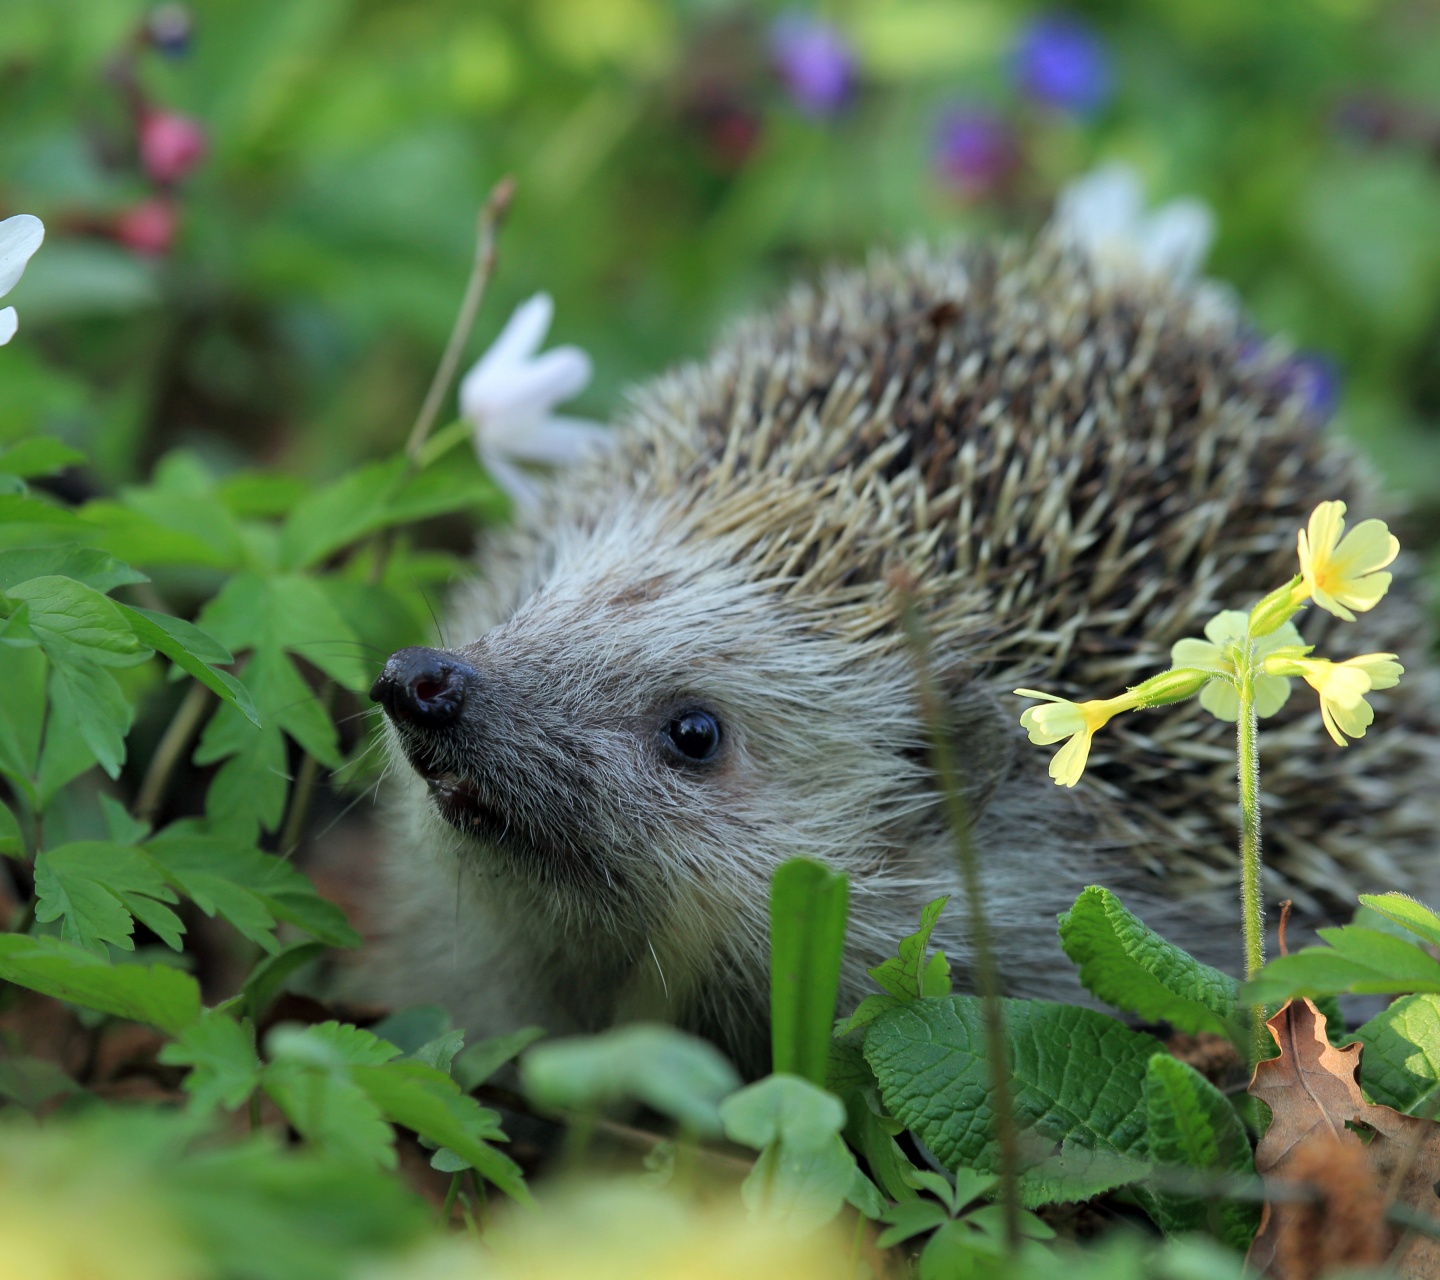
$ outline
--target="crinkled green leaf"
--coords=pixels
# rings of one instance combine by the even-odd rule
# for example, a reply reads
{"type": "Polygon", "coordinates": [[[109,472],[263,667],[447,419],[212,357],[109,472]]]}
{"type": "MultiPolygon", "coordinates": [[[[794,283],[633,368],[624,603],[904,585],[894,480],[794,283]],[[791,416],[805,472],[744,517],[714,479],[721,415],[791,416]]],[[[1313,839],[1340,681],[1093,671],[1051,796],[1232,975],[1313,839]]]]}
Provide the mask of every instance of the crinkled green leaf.
{"type": "Polygon", "coordinates": [[[56,576],[74,579],[99,592],[106,593],[120,585],[149,581],[146,575],[99,550],[70,544],[0,549],[0,591],[8,592],[15,585],[37,577],[56,576]]]}
{"type": "Polygon", "coordinates": [[[1440,995],[1427,993],[1400,997],[1356,1030],[1355,1037],[1364,1044],[1360,1081],[1370,1100],[1409,1114],[1427,1114],[1440,1084],[1440,995]]]}
{"type": "Polygon", "coordinates": [[[220,1106],[232,1111],[243,1105],[260,1082],[262,1065],[256,1053],[251,1030],[223,1013],[209,1010],[161,1049],[158,1056],[160,1063],[191,1067],[182,1084],[190,1095],[193,1108],[204,1113],[220,1106]]]}
{"type": "Polygon", "coordinates": [[[819,863],[801,858],[784,862],[771,879],[770,908],[772,1049],[774,1072],[796,1074],[820,1086],[824,1084],[844,946],[848,899],[848,879],[819,863]]]}
{"type": "MultiPolygon", "coordinates": [[[[1033,1152],[1042,1159],[1022,1177],[1023,1203],[1031,1207],[1061,1199],[1083,1199],[1143,1175],[1144,1131],[1143,1083],[1146,1065],[1158,1042],[1094,1010],[1042,1001],[1004,1000],[1003,1006],[1013,1105],[1019,1127],[1033,1152]]],[[[880,1015],[865,1032],[865,1056],[875,1071],[886,1110],[910,1127],[948,1167],[964,1166],[988,1173],[999,1167],[994,1139],[981,1000],[966,996],[914,1000],[880,1015]]]]}
{"type": "Polygon", "coordinates": [[[1093,994],[1111,1006],[1151,1022],[1166,1022],[1186,1033],[1245,1034],[1235,1026],[1239,985],[1233,977],[1198,961],[1151,930],[1125,908],[1113,893],[1095,885],[1084,889],[1071,910],[1060,916],[1059,933],[1066,954],[1078,966],[1080,981],[1093,994]]]}
{"type": "Polygon", "coordinates": [[[706,1137],[720,1133],[719,1101],[741,1084],[733,1067],[713,1045],[671,1027],[636,1023],[591,1037],[559,1039],[534,1046],[521,1061],[521,1073],[528,1095],[543,1106],[590,1111],[622,1099],[636,1099],[706,1137]]]}
{"type": "Polygon", "coordinates": [[[135,917],[151,929],[169,946],[179,951],[185,926],[166,904],[179,901],[153,863],[132,847],[108,842],[90,841],[68,844],[39,853],[35,861],[36,918],[43,922],[62,920],[61,938],[102,955],[107,943],[132,951],[135,917]]]}
{"type": "Polygon", "coordinates": [[[86,1008],[153,1025],[174,1035],[200,1016],[199,986],[190,975],[164,965],[112,964],[84,949],[54,938],[0,934],[0,978],[86,1008]]]}
{"type": "MultiPolygon", "coordinates": [[[[1144,1084],[1149,1155],[1157,1165],[1180,1166],[1192,1170],[1242,1174],[1253,1173],[1254,1165],[1250,1141],[1234,1108],[1220,1092],[1191,1067],[1166,1053],[1155,1053],[1148,1062],[1144,1084]]],[[[1141,1200],[1167,1235],[1207,1229],[1235,1250],[1246,1250],[1259,1222],[1259,1208],[1254,1204],[1184,1196],[1161,1190],[1148,1190],[1141,1200]]]]}
{"type": "Polygon", "coordinates": [[[1277,1003],[1293,996],[1320,996],[1344,993],[1387,993],[1440,992],[1440,964],[1418,946],[1388,933],[1353,925],[1317,930],[1329,946],[1313,946],[1269,962],[1243,990],[1243,998],[1256,1003],[1277,1003]]]}

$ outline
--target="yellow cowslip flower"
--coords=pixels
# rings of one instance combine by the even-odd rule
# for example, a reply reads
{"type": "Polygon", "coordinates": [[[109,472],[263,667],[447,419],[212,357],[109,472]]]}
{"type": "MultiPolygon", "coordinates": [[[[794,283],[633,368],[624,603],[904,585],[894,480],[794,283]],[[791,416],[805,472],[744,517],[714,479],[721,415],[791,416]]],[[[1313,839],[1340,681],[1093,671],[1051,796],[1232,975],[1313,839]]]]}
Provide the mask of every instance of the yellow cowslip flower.
{"type": "Polygon", "coordinates": [[[1304,591],[1322,608],[1347,621],[1355,621],[1353,610],[1368,611],[1385,595],[1393,575],[1381,571],[1395,559],[1400,544],[1381,519],[1364,520],[1343,537],[1345,502],[1330,501],[1319,504],[1309,518],[1308,528],[1298,534],[1298,550],[1304,591]]]}
{"type": "Polygon", "coordinates": [[[1403,671],[1394,654],[1381,653],[1362,655],[1338,663],[1283,652],[1266,659],[1266,671],[1280,675],[1302,677],[1319,694],[1322,720],[1328,733],[1339,746],[1347,746],[1347,738],[1362,738],[1374,718],[1373,708],[1365,701],[1365,694],[1374,690],[1394,687],[1403,671]]]}
{"type": "Polygon", "coordinates": [[[1028,731],[1031,743],[1049,745],[1064,739],[1069,739],[1051,761],[1048,772],[1057,785],[1074,787],[1084,772],[1093,734],[1117,714],[1141,705],[1141,700],[1131,691],[1112,699],[1077,703],[1040,691],[1021,688],[1013,691],[1016,695],[1043,700],[1047,705],[1028,708],[1020,717],[1021,725],[1028,731]]]}
{"type": "MultiPolygon", "coordinates": [[[[1200,693],[1200,704],[1218,719],[1233,723],[1239,718],[1238,672],[1235,663],[1235,652],[1246,640],[1248,619],[1244,612],[1229,610],[1215,615],[1203,628],[1207,641],[1188,637],[1172,645],[1171,656],[1173,665],[1215,672],[1226,678],[1211,679],[1200,693]]],[[[1277,675],[1257,674],[1254,685],[1257,715],[1263,718],[1275,714],[1287,701],[1290,691],[1289,680],[1277,675]]],[[[1293,623],[1286,621],[1273,631],[1254,640],[1254,661],[1258,664],[1277,649],[1297,646],[1304,650],[1302,638],[1293,623]]]]}

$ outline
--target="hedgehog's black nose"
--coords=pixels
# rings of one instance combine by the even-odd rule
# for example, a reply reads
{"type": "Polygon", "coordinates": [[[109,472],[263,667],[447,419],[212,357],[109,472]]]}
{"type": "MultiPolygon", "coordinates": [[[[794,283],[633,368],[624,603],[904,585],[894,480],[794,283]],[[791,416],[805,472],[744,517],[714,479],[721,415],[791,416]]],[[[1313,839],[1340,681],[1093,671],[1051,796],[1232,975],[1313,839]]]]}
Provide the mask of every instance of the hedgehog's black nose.
{"type": "Polygon", "coordinates": [[[449,654],[423,647],[411,647],[399,650],[392,654],[370,692],[371,698],[380,703],[392,718],[411,722],[423,727],[438,727],[452,722],[460,713],[465,695],[467,681],[476,678],[474,670],[449,654]]]}

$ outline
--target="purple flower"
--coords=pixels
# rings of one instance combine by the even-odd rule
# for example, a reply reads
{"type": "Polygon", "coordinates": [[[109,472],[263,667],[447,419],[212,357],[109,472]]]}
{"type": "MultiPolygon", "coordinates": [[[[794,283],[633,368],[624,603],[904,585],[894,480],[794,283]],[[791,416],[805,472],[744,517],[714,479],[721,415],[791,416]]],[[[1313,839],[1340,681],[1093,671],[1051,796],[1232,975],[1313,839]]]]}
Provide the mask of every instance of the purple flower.
{"type": "Polygon", "coordinates": [[[1013,73],[1021,92],[1038,103],[1065,112],[1080,115],[1088,114],[1104,104],[1111,92],[1111,72],[1106,50],[1097,35],[1078,19],[1064,14],[1034,19],[1022,29],[1013,53],[1013,73]]]}
{"type": "Polygon", "coordinates": [[[813,117],[833,116],[845,106],[853,94],[856,78],[856,61],[852,49],[836,29],[824,21],[798,13],[787,13],[778,18],[771,27],[769,45],[770,55],[793,100],[801,110],[813,117]]]}
{"type": "Polygon", "coordinates": [[[962,105],[949,108],[941,119],[935,135],[934,162],[941,177],[967,200],[977,200],[989,194],[1009,178],[1017,166],[1019,155],[1017,143],[1007,123],[994,112],[984,107],[962,105]]]}
{"type": "Polygon", "coordinates": [[[1275,373],[1276,387],[1284,394],[1297,396],[1301,399],[1303,410],[1310,416],[1322,422],[1332,417],[1339,404],[1341,385],[1340,371],[1333,361],[1316,351],[1302,351],[1287,359],[1275,373]]]}

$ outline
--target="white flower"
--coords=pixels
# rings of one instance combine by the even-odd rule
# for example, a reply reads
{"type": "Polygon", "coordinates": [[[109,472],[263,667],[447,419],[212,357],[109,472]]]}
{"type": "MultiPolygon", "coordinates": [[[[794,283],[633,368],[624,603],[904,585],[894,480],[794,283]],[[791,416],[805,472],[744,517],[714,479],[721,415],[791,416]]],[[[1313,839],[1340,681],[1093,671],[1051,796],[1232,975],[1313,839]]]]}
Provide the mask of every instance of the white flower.
{"type": "Polygon", "coordinates": [[[1214,217],[1207,205],[1195,198],[1176,199],[1151,212],[1146,212],[1142,184],[1137,173],[1127,165],[1111,164],[1095,170],[1070,183],[1060,194],[1054,219],[1055,230],[1064,242],[1087,253],[1099,265],[1116,271],[1188,281],[1198,275],[1214,236],[1214,217]]]}
{"type": "MultiPolygon", "coordinates": [[[[28,214],[19,214],[0,221],[0,297],[5,296],[18,283],[29,260],[43,242],[44,228],[40,219],[28,214]]],[[[15,307],[0,308],[0,346],[8,343],[18,329],[18,319],[15,307]]]]}
{"type": "Polygon", "coordinates": [[[609,446],[609,432],[597,423],[551,413],[554,406],[577,395],[591,380],[591,362],[585,352],[575,346],[564,346],[536,355],[552,322],[553,306],[550,296],[539,293],[518,307],[490,348],[462,379],[459,389],[460,414],[474,426],[475,447],[481,462],[517,505],[532,510],[538,505],[542,487],[519,463],[537,463],[562,467],[609,446]]]}

